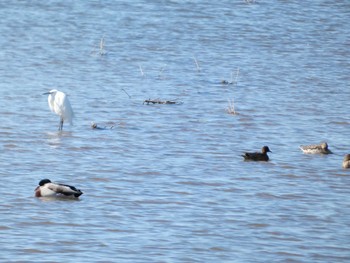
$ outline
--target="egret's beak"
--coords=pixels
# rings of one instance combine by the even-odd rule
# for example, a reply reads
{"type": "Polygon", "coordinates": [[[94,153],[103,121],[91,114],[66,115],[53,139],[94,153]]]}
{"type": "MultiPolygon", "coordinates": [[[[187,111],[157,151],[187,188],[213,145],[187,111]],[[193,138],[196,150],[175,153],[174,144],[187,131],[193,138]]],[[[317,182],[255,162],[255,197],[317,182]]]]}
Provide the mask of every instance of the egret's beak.
{"type": "Polygon", "coordinates": [[[46,92],[41,95],[47,95],[52,93],[50,92],[46,92]]]}

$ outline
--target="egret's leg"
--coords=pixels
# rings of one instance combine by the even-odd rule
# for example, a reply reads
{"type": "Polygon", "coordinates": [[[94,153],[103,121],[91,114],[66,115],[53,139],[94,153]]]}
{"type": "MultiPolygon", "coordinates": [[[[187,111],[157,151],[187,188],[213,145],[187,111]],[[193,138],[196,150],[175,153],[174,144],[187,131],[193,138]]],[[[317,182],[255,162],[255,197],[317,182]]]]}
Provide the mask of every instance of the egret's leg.
{"type": "Polygon", "coordinates": [[[62,117],[60,118],[59,129],[57,130],[61,131],[63,128],[63,123],[64,121],[62,117]]]}

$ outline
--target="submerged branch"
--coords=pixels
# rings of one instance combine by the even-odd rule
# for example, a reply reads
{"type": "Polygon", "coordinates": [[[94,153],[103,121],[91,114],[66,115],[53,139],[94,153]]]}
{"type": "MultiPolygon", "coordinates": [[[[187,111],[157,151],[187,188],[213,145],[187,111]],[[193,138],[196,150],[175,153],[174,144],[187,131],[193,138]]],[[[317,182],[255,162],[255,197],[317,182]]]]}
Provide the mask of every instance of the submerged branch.
{"type": "Polygon", "coordinates": [[[153,104],[182,104],[183,102],[175,100],[168,100],[152,99],[146,99],[148,100],[144,100],[143,104],[148,104],[146,105],[153,104]]]}

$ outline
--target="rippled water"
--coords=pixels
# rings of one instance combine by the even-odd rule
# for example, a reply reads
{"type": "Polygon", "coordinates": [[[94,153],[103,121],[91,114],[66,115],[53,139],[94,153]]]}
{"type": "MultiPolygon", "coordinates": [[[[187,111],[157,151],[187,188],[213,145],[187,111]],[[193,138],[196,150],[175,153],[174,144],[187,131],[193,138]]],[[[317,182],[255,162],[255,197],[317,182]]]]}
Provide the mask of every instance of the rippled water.
{"type": "Polygon", "coordinates": [[[342,157],[350,151],[349,133],[350,83],[349,18],[350,4],[346,1],[219,1],[164,1],[152,3],[148,1],[4,1],[0,3],[0,70],[1,74],[0,145],[2,152],[0,173],[2,185],[0,260],[4,262],[218,262],[350,262],[350,209],[349,196],[350,172],[341,168],[342,157]],[[44,178],[75,185],[84,192],[79,201],[43,200],[32,197],[39,180],[44,178]],[[68,94],[76,116],[74,126],[65,125],[63,133],[57,131],[58,117],[49,112],[46,96],[40,94],[56,87],[68,94]],[[258,151],[265,144],[272,150],[270,163],[245,163],[240,155],[246,151],[258,151]],[[326,140],[334,154],[327,156],[304,155],[297,147],[301,144],[318,143],[326,140]],[[144,99],[157,99],[182,101],[177,105],[144,105],[144,99]],[[228,100],[234,100],[236,115],[227,114],[228,100]],[[91,130],[91,122],[113,129],[91,130]],[[222,83],[223,80],[237,82],[233,85],[222,83]],[[102,38],[104,42],[103,50],[98,47],[102,38]]]}

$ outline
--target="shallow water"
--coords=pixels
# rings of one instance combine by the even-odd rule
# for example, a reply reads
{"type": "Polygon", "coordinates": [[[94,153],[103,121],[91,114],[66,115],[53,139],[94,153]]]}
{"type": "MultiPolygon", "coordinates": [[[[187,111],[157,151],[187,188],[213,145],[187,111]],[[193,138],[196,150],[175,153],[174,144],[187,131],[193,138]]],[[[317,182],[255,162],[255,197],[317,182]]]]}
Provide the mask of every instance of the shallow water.
{"type": "Polygon", "coordinates": [[[350,262],[349,239],[350,206],[348,201],[350,172],[341,168],[343,156],[350,152],[349,137],[349,32],[348,24],[350,4],[346,2],[320,1],[316,4],[310,1],[222,1],[218,3],[207,1],[164,1],[157,3],[142,1],[60,1],[53,0],[38,3],[17,1],[0,3],[1,33],[0,69],[1,75],[0,143],[2,158],[0,172],[2,187],[0,258],[1,262],[83,262],[350,262]],[[35,186],[43,178],[74,185],[84,192],[79,201],[37,199],[33,197],[35,186]],[[49,112],[46,96],[40,95],[53,87],[67,93],[75,113],[74,126],[65,125],[62,133],[57,131],[59,117],[49,112]],[[272,150],[270,163],[244,162],[240,155],[246,151],[259,151],[264,144],[272,150]],[[297,146],[318,143],[326,140],[334,154],[326,156],[303,154],[297,146]],[[179,105],[144,105],[143,100],[149,99],[178,100],[179,105]],[[236,115],[227,114],[228,100],[234,100],[236,115]],[[90,129],[91,121],[109,129],[104,130],[90,129]],[[103,50],[98,49],[101,39],[105,40],[103,50]],[[223,79],[234,84],[222,84],[223,79]]]}

